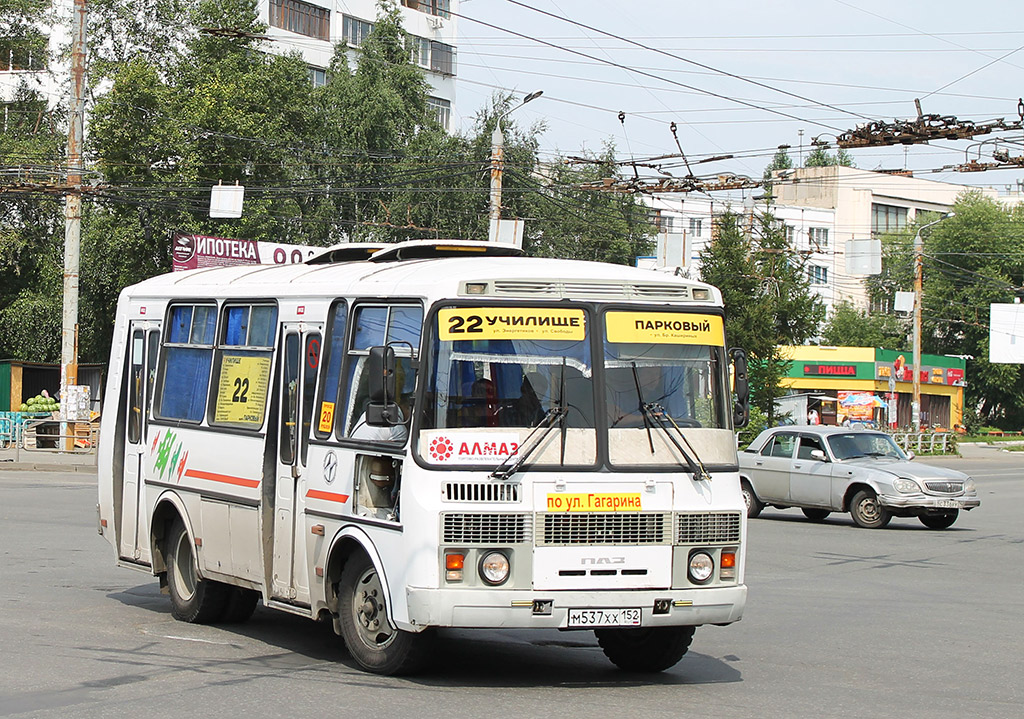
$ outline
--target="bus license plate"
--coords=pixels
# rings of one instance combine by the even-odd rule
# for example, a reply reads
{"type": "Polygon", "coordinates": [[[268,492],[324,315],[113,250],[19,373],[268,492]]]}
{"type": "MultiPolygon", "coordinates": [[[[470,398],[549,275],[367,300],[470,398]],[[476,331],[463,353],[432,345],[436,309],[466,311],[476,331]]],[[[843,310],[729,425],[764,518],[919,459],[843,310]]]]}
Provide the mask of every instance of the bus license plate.
{"type": "Polygon", "coordinates": [[[641,608],[623,608],[609,609],[569,609],[567,627],[596,627],[619,626],[641,626],[641,608]]]}

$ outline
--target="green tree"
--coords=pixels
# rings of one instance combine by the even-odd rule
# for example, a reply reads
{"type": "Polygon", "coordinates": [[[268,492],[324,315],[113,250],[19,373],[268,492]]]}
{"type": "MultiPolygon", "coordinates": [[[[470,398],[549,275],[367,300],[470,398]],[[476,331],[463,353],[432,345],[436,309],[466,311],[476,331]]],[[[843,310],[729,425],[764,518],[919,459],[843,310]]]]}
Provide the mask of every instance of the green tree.
{"type": "Polygon", "coordinates": [[[792,169],[794,164],[792,159],[788,152],[788,146],[784,145],[778,148],[771,161],[765,168],[763,172],[763,185],[766,202],[770,204],[773,200],[772,189],[773,183],[771,182],[774,172],[781,171],[792,169]]]}
{"type": "Polygon", "coordinates": [[[732,212],[727,212],[716,219],[717,231],[711,243],[701,254],[701,279],[717,286],[722,290],[726,311],[726,333],[730,343],[744,348],[751,356],[750,370],[751,400],[771,421],[775,415],[774,400],[784,393],[780,385],[791,363],[780,355],[779,346],[801,344],[815,335],[824,313],[822,302],[811,290],[803,256],[795,252],[788,243],[784,229],[769,213],[758,217],[755,223],[732,212]]]}
{"type": "Polygon", "coordinates": [[[976,409],[980,422],[1015,430],[1024,426],[1024,367],[1016,364],[994,364],[989,362],[989,305],[993,303],[1011,303],[1024,287],[1024,210],[1019,207],[1009,210],[976,192],[961,195],[954,206],[955,216],[931,227],[923,236],[924,262],[922,317],[922,342],[924,351],[937,354],[968,355],[966,405],[976,409]]]}
{"type": "MultiPolygon", "coordinates": [[[[31,83],[30,77],[13,74],[9,78],[16,81],[5,103],[0,136],[0,167],[6,171],[0,185],[6,185],[0,193],[0,357],[50,362],[59,358],[62,274],[63,268],[63,204],[59,197],[41,192],[32,192],[32,188],[63,184],[63,162],[66,137],[60,106],[50,108],[46,98],[31,83]]],[[[48,38],[39,30],[53,20],[49,0],[0,0],[0,52],[5,70],[12,61],[15,68],[43,71],[49,66],[48,38]]]]}
{"type": "Polygon", "coordinates": [[[885,313],[871,313],[859,309],[849,302],[841,301],[835,305],[832,313],[821,332],[821,344],[836,346],[876,347],[903,351],[908,349],[908,321],[885,313]]]}
{"type": "Polygon", "coordinates": [[[855,166],[853,159],[845,149],[839,148],[835,154],[830,153],[821,145],[816,145],[810,153],[804,163],[805,167],[842,166],[851,167],[855,166]]]}

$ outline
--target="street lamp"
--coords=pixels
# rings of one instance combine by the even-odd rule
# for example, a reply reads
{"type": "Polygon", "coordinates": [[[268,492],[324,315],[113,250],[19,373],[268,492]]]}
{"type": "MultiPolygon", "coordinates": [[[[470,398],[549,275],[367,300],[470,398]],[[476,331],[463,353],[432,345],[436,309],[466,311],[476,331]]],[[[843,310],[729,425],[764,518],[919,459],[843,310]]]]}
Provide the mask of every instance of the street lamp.
{"type": "Polygon", "coordinates": [[[490,210],[489,216],[491,220],[499,220],[501,212],[501,197],[503,162],[503,144],[504,138],[501,129],[501,121],[512,112],[542,95],[543,91],[539,90],[526,95],[519,104],[514,106],[498,115],[492,136],[491,157],[490,210]]]}
{"type": "Polygon", "coordinates": [[[922,231],[944,220],[955,216],[955,212],[949,212],[941,217],[918,228],[914,241],[914,291],[913,340],[913,368],[912,423],[915,432],[921,432],[920,401],[921,333],[922,282],[923,276],[923,244],[922,231]]]}

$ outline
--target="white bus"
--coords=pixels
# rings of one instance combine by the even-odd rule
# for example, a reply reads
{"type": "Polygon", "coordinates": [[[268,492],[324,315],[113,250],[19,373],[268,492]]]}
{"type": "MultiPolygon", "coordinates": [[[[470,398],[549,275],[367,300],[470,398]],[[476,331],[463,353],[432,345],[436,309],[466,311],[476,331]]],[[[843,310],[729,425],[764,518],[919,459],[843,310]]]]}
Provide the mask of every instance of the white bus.
{"type": "Polygon", "coordinates": [[[517,628],[593,630],[610,661],[629,671],[660,671],[673,665],[687,652],[696,626],[737,622],[744,608],[745,508],[740,490],[734,425],[746,420],[746,365],[742,351],[726,352],[721,295],[714,287],[658,272],[597,263],[524,257],[512,247],[465,241],[419,241],[388,245],[340,245],[300,265],[210,268],[155,277],[123,290],[118,303],[99,453],[99,530],[115,548],[118,564],[157,575],[178,620],[205,623],[245,621],[257,604],[332,623],[358,665],[377,673],[410,672],[422,663],[435,628],[517,628]]]}

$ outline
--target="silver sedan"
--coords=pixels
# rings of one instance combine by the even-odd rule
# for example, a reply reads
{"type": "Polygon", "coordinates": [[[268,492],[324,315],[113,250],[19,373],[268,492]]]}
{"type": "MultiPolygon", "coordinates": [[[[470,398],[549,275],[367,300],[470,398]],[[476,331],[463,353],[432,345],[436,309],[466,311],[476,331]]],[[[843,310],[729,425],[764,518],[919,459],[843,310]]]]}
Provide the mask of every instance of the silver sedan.
{"type": "Polygon", "coordinates": [[[867,528],[885,527],[892,517],[918,517],[925,526],[934,529],[946,529],[956,521],[960,510],[970,510],[980,505],[973,479],[955,470],[911,462],[913,455],[907,455],[886,433],[828,426],[788,427],[766,429],[739,456],[741,485],[749,517],[756,517],[766,505],[780,508],[799,507],[809,519],[820,521],[833,512],[849,512],[857,525],[867,528]]]}

